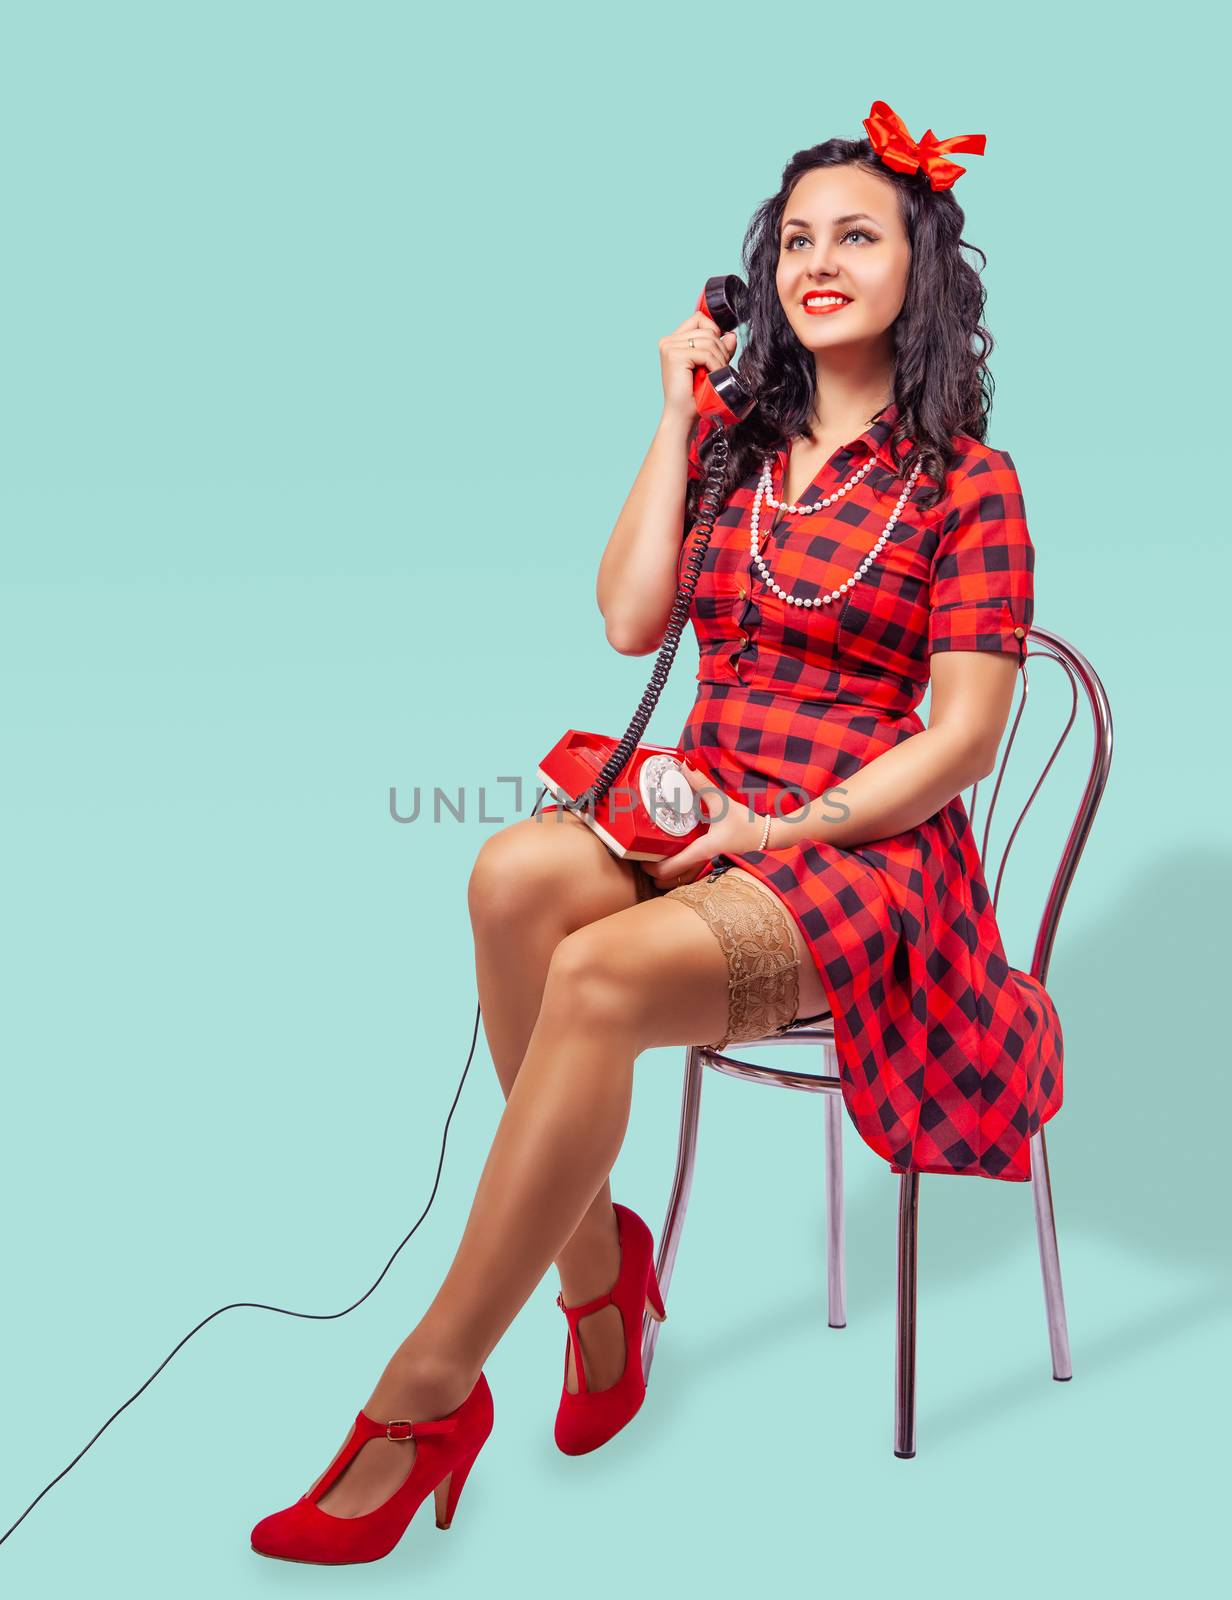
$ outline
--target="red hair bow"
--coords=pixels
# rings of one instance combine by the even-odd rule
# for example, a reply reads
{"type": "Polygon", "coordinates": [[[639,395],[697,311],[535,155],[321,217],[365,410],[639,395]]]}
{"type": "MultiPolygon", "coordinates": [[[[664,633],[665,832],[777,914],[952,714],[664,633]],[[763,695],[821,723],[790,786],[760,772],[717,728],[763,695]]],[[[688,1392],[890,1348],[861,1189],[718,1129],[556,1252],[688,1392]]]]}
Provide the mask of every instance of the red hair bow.
{"type": "Polygon", "coordinates": [[[987,137],[983,134],[956,136],[938,141],[928,129],[918,143],[912,139],[902,121],[886,102],[879,100],[873,103],[870,113],[863,123],[871,143],[883,162],[894,170],[907,173],[923,170],[933,190],[948,190],[967,169],[946,159],[948,153],[968,152],[983,155],[987,137]]]}

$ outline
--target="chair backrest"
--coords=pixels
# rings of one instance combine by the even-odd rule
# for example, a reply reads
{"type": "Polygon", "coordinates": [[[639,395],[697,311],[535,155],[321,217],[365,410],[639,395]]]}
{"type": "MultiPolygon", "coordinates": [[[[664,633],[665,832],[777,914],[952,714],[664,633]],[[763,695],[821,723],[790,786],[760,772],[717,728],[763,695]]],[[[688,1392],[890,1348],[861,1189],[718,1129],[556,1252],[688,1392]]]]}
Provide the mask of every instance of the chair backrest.
{"type": "MultiPolygon", "coordinates": [[[[1024,819],[1077,720],[1080,688],[1090,715],[1093,736],[1091,765],[1058,866],[1053,876],[1037,934],[1029,973],[1045,983],[1060,914],[1088,837],[1109,773],[1113,747],[1112,713],[1102,682],[1088,660],[1062,637],[1043,628],[1032,626],[1028,635],[1027,661],[1037,657],[1056,662],[1068,677],[1071,694],[1070,713],[1037,780],[1009,832],[991,890],[994,913],[1008,856],[1024,819]]],[[[1024,660],[1018,701],[995,773],[980,851],[987,877],[989,865],[987,853],[993,814],[1028,697],[1028,680],[1024,660]]],[[[971,786],[967,810],[973,829],[976,825],[979,782],[971,786]]]]}

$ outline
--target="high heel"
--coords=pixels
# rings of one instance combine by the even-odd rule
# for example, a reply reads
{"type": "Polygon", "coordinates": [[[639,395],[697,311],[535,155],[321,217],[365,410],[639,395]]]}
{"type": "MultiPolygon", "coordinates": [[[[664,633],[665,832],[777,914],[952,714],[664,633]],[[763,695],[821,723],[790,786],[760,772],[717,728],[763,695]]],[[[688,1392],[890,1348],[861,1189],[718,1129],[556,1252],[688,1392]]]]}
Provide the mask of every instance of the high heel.
{"type": "Polygon", "coordinates": [[[453,1468],[449,1474],[437,1484],[434,1492],[435,1498],[436,1526],[444,1531],[450,1527],[467,1477],[479,1453],[478,1447],[471,1455],[453,1468]]]}
{"type": "Polygon", "coordinates": [[[464,1483],[493,1425],[493,1401],[486,1377],[482,1373],[466,1399],[445,1417],[420,1422],[407,1420],[377,1421],[361,1409],[346,1441],[324,1473],[297,1502],[260,1520],[251,1532],[251,1546],[257,1553],[282,1559],[321,1564],[341,1564],[374,1561],[388,1554],[397,1544],[422,1501],[434,1490],[437,1528],[447,1529],[453,1520],[464,1483]],[[367,1442],[378,1437],[415,1441],[415,1457],[408,1476],[381,1505],[357,1517],[340,1517],[322,1510],[318,1503],[367,1442]]]}
{"type": "Polygon", "coordinates": [[[643,1404],[646,1391],[641,1354],[643,1309],[662,1322],[666,1314],[653,1262],[653,1236],[644,1221],[628,1207],[614,1202],[621,1252],[618,1278],[608,1293],[576,1306],[565,1306],[562,1293],[555,1297],[568,1322],[564,1383],[555,1425],[555,1441],[564,1454],[578,1455],[599,1447],[627,1424],[643,1404]],[[588,1391],[577,1322],[610,1303],[620,1309],[625,1343],[625,1365],[616,1384],[598,1391],[588,1391]],[[571,1394],[567,1387],[569,1349],[572,1345],[578,1390],[571,1394]]]}

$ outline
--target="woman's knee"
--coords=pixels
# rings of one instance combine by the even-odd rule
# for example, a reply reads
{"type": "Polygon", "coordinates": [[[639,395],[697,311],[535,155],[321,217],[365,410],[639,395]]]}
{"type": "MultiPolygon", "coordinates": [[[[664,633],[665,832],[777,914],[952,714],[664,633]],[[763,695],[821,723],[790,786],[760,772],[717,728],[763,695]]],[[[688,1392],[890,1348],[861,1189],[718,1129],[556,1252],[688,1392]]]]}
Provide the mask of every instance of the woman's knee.
{"type": "Polygon", "coordinates": [[[599,921],[582,927],[564,936],[555,947],[549,964],[541,1010],[582,1029],[619,1027],[636,1032],[646,987],[612,935],[599,921]]]}
{"type": "Polygon", "coordinates": [[[617,861],[592,829],[569,811],[559,810],[525,818],[505,827],[485,840],[474,862],[468,886],[468,900],[473,924],[502,929],[517,928],[529,917],[550,916],[563,933],[601,919],[637,901],[634,876],[617,861]]]}
{"type": "Polygon", "coordinates": [[[559,878],[559,867],[546,830],[553,825],[549,818],[540,823],[531,818],[524,818],[502,828],[485,839],[476,856],[468,881],[468,904],[473,922],[507,923],[520,921],[537,905],[541,905],[559,878]]]}

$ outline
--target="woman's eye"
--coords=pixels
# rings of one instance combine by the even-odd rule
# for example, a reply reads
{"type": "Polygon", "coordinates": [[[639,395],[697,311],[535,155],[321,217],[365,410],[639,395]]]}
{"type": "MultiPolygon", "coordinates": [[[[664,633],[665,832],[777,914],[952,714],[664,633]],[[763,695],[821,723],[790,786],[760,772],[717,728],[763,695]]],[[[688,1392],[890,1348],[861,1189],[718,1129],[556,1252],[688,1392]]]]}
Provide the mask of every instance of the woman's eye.
{"type": "MultiPolygon", "coordinates": [[[[856,236],[862,237],[869,242],[876,242],[876,236],[861,228],[851,228],[843,237],[843,241],[856,236]]],[[[786,249],[790,252],[796,244],[802,241],[807,242],[809,236],[801,234],[793,235],[787,242],[786,249]]]]}

